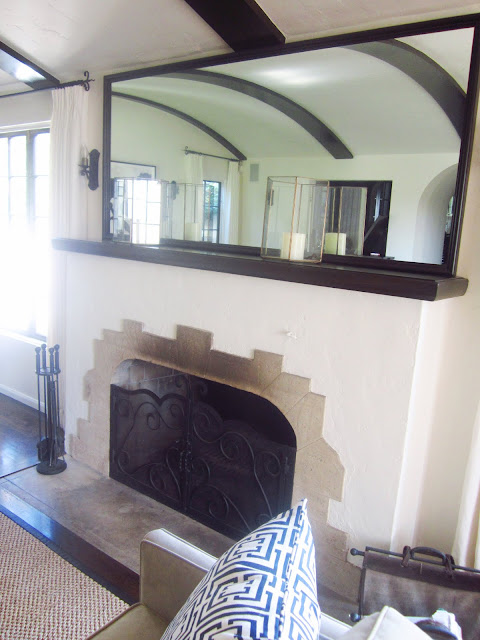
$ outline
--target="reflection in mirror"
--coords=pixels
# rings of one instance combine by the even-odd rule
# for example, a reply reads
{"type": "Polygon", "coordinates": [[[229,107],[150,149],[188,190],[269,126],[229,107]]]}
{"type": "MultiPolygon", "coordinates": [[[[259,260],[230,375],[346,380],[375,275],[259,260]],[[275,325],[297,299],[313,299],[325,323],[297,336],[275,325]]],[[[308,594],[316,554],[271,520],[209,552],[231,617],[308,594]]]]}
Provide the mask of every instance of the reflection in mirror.
{"type": "MultiPolygon", "coordinates": [[[[111,131],[111,161],[155,166],[155,180],[132,175],[112,178],[110,209],[111,231],[115,240],[156,245],[167,239],[261,247],[268,179],[277,176],[304,176],[330,185],[323,252],[434,264],[445,262],[452,219],[455,215],[455,191],[474,28],[462,28],[389,40],[292,53],[117,81],[112,84],[111,131]],[[351,203],[352,214],[340,215],[335,197],[343,188],[351,203]],[[348,229],[339,227],[341,219],[348,229]]],[[[275,249],[281,254],[280,235],[275,249]]]]}

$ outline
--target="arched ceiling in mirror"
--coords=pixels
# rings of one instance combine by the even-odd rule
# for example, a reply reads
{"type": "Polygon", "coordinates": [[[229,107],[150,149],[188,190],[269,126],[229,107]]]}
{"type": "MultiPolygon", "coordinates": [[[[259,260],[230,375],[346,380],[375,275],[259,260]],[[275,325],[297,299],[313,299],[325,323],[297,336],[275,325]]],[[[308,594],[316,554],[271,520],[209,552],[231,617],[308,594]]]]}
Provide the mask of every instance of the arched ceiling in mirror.
{"type": "MultiPolygon", "coordinates": [[[[346,48],[334,48],[214,66],[203,70],[229,76],[262,86],[298,104],[326,125],[354,156],[363,155],[401,153],[449,153],[458,151],[459,137],[453,121],[426,90],[403,70],[368,52],[346,48]]],[[[251,97],[225,88],[177,77],[158,76],[114,83],[113,90],[158,102],[185,113],[215,130],[249,158],[320,155],[329,153],[307,131],[283,113],[251,97]]],[[[466,84],[473,30],[457,30],[438,34],[429,34],[403,38],[399,48],[414,48],[438,61],[445,57],[445,51],[458,53],[448,66],[453,86],[459,84],[459,97],[466,84]]]]}
{"type": "Polygon", "coordinates": [[[466,92],[467,88],[470,63],[470,58],[473,40],[473,32],[470,28],[469,29],[457,30],[417,35],[404,38],[398,38],[399,41],[405,43],[421,52],[433,60],[449,74],[459,85],[466,92]]]}
{"type": "Polygon", "coordinates": [[[246,156],[236,147],[233,145],[224,137],[207,125],[183,112],[158,102],[147,99],[118,92],[112,92],[113,97],[132,101],[132,102],[156,109],[181,119],[204,132],[220,144],[234,156],[238,161],[246,160],[246,156]]]}
{"type": "Polygon", "coordinates": [[[393,66],[404,73],[415,82],[432,97],[448,118],[460,137],[462,133],[464,119],[465,103],[466,94],[457,82],[439,65],[430,58],[407,43],[391,40],[387,41],[370,42],[351,45],[349,48],[375,57],[393,66]]]}

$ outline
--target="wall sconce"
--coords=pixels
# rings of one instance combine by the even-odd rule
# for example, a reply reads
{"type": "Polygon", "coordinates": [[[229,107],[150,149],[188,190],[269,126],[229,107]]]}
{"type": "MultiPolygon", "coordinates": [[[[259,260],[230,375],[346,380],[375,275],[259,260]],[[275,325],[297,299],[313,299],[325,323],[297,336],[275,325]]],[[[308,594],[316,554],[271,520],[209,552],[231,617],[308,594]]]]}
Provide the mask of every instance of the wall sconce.
{"type": "Polygon", "coordinates": [[[100,152],[96,149],[94,149],[88,153],[87,149],[85,147],[82,157],[80,167],[81,168],[80,175],[88,177],[88,186],[90,190],[96,190],[99,185],[98,173],[100,152]]]}

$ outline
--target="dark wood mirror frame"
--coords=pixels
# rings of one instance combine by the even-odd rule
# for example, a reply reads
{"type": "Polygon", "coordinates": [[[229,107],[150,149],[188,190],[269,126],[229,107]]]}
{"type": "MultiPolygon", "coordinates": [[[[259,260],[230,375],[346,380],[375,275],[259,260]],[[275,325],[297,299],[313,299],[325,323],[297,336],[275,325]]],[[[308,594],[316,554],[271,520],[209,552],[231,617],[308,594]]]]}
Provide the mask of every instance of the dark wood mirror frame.
{"type": "Polygon", "coordinates": [[[455,277],[476,117],[480,52],[480,14],[474,14],[372,30],[292,43],[250,52],[235,53],[141,69],[106,76],[104,81],[103,224],[103,242],[100,247],[80,248],[71,246],[72,250],[85,251],[115,257],[281,280],[428,300],[464,295],[469,282],[463,278],[455,277]],[[474,34],[458,170],[454,199],[455,203],[449,247],[443,265],[386,260],[364,257],[327,255],[319,265],[264,261],[249,248],[240,246],[178,241],[169,246],[151,247],[113,242],[110,233],[110,165],[112,84],[119,81],[188,70],[195,68],[269,57],[289,53],[358,44],[467,27],[474,27],[474,34]]]}

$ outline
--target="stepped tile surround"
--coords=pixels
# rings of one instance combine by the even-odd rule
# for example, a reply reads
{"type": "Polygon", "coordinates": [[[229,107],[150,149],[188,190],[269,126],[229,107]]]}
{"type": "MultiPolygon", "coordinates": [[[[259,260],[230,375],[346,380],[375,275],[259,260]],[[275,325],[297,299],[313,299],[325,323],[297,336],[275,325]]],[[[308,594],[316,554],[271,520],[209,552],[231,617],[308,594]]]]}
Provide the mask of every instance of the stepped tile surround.
{"type": "Polygon", "coordinates": [[[297,454],[293,492],[294,503],[306,496],[316,545],[317,576],[320,583],[350,599],[355,599],[358,589],[359,569],[347,561],[347,535],[328,524],[329,500],[342,500],[344,476],[344,470],[338,455],[322,437],[325,397],[310,392],[310,379],[282,372],[283,356],[256,350],[252,358],[240,357],[212,349],[212,333],[184,326],[177,326],[177,339],[170,339],[144,332],[142,323],[124,320],[123,331],[104,330],[103,339],[94,341],[94,369],[88,372],[84,381],[85,398],[89,404],[89,420],[79,419],[77,433],[69,436],[69,454],[108,477],[109,470],[110,385],[128,361],[139,360],[170,367],[254,393],[268,400],[284,413],[294,429],[297,440],[297,454]]]}

